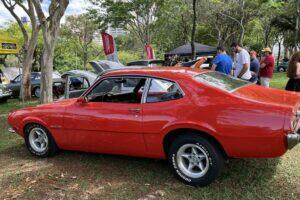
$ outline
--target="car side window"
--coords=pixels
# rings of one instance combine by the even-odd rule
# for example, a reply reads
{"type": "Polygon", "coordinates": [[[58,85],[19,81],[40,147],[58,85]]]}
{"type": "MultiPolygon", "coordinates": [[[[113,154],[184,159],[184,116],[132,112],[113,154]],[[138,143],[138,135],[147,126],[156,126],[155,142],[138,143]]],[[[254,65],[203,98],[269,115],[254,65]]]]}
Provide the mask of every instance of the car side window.
{"type": "Polygon", "coordinates": [[[178,99],[183,97],[183,95],[181,91],[176,83],[171,81],[160,79],[152,79],[150,85],[146,100],[146,103],[151,103],[167,101],[178,99]]]}
{"type": "Polygon", "coordinates": [[[21,80],[21,75],[17,76],[14,80],[16,82],[20,82],[21,80]]]}
{"type": "Polygon", "coordinates": [[[105,79],[98,84],[87,96],[88,100],[91,102],[102,102],[123,103],[141,103],[141,101],[143,93],[143,89],[145,85],[146,79],[147,78],[137,78],[125,77],[122,77],[118,78],[109,78],[105,79]]]}
{"type": "Polygon", "coordinates": [[[89,87],[89,83],[87,79],[83,77],[77,77],[73,76],[75,77],[70,77],[69,88],[70,86],[70,91],[79,90],[84,90],[88,88],[89,87]]]}

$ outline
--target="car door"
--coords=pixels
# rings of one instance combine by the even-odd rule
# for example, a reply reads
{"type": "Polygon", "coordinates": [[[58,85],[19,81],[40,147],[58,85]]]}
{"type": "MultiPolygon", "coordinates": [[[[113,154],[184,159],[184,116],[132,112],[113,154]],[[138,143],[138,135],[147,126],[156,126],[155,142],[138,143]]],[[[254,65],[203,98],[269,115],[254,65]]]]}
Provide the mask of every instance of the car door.
{"type": "Polygon", "coordinates": [[[23,75],[19,75],[13,80],[12,80],[8,86],[8,89],[12,90],[12,94],[14,97],[18,97],[20,95],[21,81],[21,76],[23,75]]]}
{"type": "Polygon", "coordinates": [[[142,104],[143,114],[143,129],[147,151],[153,156],[161,155],[163,153],[161,137],[161,133],[164,128],[171,124],[175,122],[181,117],[181,113],[183,113],[185,108],[179,105],[184,105],[183,99],[184,95],[182,91],[177,83],[173,81],[156,78],[152,78],[149,85],[147,94],[145,98],[145,103],[142,104]]]}
{"type": "Polygon", "coordinates": [[[66,80],[65,97],[65,99],[71,98],[75,98],[80,96],[90,87],[90,83],[87,78],[84,77],[79,75],[67,75],[66,80]]]}
{"type": "Polygon", "coordinates": [[[114,77],[100,80],[96,86],[92,88],[90,92],[85,97],[89,101],[82,103],[77,102],[66,109],[65,122],[64,126],[66,135],[68,138],[68,143],[72,144],[71,149],[81,150],[105,153],[132,155],[138,156],[144,154],[145,148],[142,132],[142,112],[141,103],[143,92],[141,92],[147,78],[121,77],[114,77]],[[124,83],[130,83],[130,86],[133,86],[130,92],[128,89],[122,90],[124,83]]]}

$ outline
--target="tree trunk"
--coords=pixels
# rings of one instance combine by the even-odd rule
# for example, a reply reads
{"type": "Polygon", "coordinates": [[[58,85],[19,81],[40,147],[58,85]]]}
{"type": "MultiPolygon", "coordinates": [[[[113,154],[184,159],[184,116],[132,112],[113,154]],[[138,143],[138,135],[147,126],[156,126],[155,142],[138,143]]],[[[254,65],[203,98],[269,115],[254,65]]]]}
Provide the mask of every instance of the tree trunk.
{"type": "Polygon", "coordinates": [[[296,2],[296,19],[295,34],[295,42],[294,47],[296,52],[298,49],[298,45],[299,35],[299,31],[300,21],[299,23],[300,17],[300,0],[295,0],[296,2]]]}
{"type": "Polygon", "coordinates": [[[277,63],[277,67],[279,65],[281,53],[281,42],[279,38],[278,40],[278,44],[279,46],[278,50],[277,63]]]}
{"type": "Polygon", "coordinates": [[[243,45],[244,37],[245,31],[244,27],[241,23],[240,27],[241,25],[241,31],[240,42],[239,42],[242,47],[243,45]]]}
{"type": "Polygon", "coordinates": [[[88,52],[88,47],[85,45],[84,44],[83,51],[83,58],[84,70],[87,70],[88,57],[88,53],[87,50],[88,52]]]}
{"type": "Polygon", "coordinates": [[[41,5],[41,1],[37,0],[31,0],[35,8],[40,24],[43,34],[43,39],[44,45],[41,60],[41,102],[44,103],[53,102],[53,82],[52,78],[53,74],[53,63],[55,43],[60,27],[60,21],[65,12],[66,9],[69,3],[69,0],[52,0],[49,6],[49,10],[48,11],[49,15],[47,18],[45,15],[41,5]]]}
{"type": "Polygon", "coordinates": [[[197,20],[196,11],[196,0],[193,0],[193,24],[192,28],[191,43],[191,47],[192,59],[195,59],[196,55],[195,48],[195,40],[196,24],[196,18],[197,20]]]}
{"type": "Polygon", "coordinates": [[[33,30],[32,33],[31,38],[29,42],[29,45],[26,45],[27,47],[26,51],[24,55],[22,66],[23,69],[22,74],[21,96],[22,101],[31,99],[31,74],[33,58],[34,52],[37,44],[39,29],[35,29],[37,30],[33,30]]]}
{"type": "Polygon", "coordinates": [[[53,61],[54,53],[55,41],[56,35],[54,30],[54,32],[50,31],[45,27],[43,31],[44,46],[41,59],[41,103],[45,103],[52,102],[53,100],[53,82],[52,78],[53,72],[53,61]]]}

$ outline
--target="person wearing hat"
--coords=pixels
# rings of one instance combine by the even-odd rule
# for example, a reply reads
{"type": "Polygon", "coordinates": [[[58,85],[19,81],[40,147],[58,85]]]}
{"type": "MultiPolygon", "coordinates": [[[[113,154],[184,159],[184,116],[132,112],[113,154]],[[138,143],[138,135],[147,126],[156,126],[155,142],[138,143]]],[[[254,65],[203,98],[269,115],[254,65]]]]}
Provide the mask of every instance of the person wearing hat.
{"type": "Polygon", "coordinates": [[[260,63],[260,73],[259,71],[260,79],[260,83],[262,86],[269,87],[270,81],[272,79],[275,62],[274,57],[273,57],[271,49],[267,47],[268,48],[265,48],[261,51],[264,53],[264,57],[262,59],[260,63]]]}

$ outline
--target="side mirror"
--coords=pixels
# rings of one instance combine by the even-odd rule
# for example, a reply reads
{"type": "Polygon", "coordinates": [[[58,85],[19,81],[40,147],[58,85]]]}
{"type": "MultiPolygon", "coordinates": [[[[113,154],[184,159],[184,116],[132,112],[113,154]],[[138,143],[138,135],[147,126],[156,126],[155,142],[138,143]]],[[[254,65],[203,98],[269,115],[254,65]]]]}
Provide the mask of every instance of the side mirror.
{"type": "Polygon", "coordinates": [[[84,96],[82,97],[77,98],[77,102],[80,103],[87,103],[88,101],[87,97],[84,96]]]}

